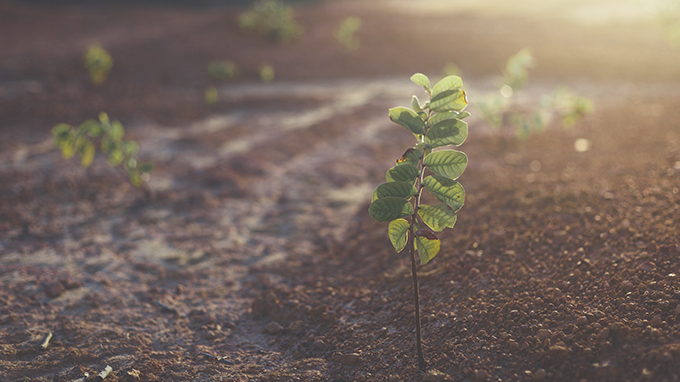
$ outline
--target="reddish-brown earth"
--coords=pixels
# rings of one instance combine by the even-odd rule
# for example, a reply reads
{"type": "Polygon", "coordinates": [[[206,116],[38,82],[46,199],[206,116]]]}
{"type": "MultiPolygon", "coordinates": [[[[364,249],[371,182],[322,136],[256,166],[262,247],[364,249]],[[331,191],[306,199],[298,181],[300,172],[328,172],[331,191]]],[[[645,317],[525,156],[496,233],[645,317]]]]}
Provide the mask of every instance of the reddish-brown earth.
{"type": "Polygon", "coordinates": [[[680,380],[680,193],[680,52],[666,44],[654,20],[619,20],[583,25],[565,16],[567,7],[531,13],[478,10],[408,14],[401,0],[323,2],[296,7],[296,15],[307,31],[300,39],[280,46],[238,30],[234,8],[50,7],[0,1],[0,381],[75,381],[89,373],[91,382],[108,364],[113,369],[106,381],[672,381],[680,380]],[[471,162],[461,180],[468,194],[456,227],[442,235],[442,253],[420,270],[425,355],[430,371],[423,375],[415,366],[412,290],[407,256],[395,254],[386,236],[386,225],[374,222],[366,212],[371,192],[391,165],[413,141],[410,134],[387,120],[387,108],[410,103],[410,95],[421,91],[406,79],[417,70],[436,77],[448,61],[461,67],[471,101],[488,90],[505,59],[524,46],[532,47],[538,63],[526,94],[530,102],[561,82],[592,98],[597,109],[570,131],[554,126],[523,141],[490,130],[473,114],[468,141],[462,147],[471,162]],[[122,121],[141,147],[140,156],[157,164],[149,185],[156,195],[151,201],[131,188],[100,158],[87,170],[61,158],[50,142],[50,128],[61,121],[76,125],[102,111],[122,121]],[[91,85],[79,59],[84,48],[97,41],[111,52],[115,64],[107,83],[91,85]],[[349,15],[361,16],[360,50],[344,54],[332,37],[333,30],[349,15]],[[214,59],[231,59],[241,68],[238,79],[224,84],[207,76],[207,63],[214,59]],[[259,84],[257,69],[265,61],[277,70],[273,84],[259,84]],[[218,86],[221,101],[207,106],[203,94],[207,86],[218,86]],[[574,151],[577,137],[593,143],[587,152],[574,151]],[[50,332],[49,347],[40,347],[50,332]],[[219,361],[201,353],[225,357],[219,361]]]}

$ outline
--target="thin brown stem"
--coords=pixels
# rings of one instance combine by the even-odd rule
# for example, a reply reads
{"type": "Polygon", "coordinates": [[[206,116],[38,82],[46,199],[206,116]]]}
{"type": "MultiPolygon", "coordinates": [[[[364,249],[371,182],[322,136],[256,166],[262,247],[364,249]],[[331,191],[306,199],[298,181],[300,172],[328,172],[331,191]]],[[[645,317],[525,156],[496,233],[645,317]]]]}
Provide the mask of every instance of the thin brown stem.
{"type": "Polygon", "coordinates": [[[427,364],[423,356],[421,334],[421,323],[419,299],[419,289],[416,264],[415,249],[413,243],[414,238],[413,223],[412,223],[409,230],[410,234],[409,240],[410,242],[409,246],[410,250],[411,263],[413,282],[414,299],[415,309],[416,339],[416,343],[418,362],[418,366],[421,371],[425,371],[427,364]]]}
{"type": "Polygon", "coordinates": [[[125,170],[116,166],[114,169],[117,175],[125,182],[134,189],[137,189],[142,192],[145,197],[147,201],[155,199],[155,195],[152,190],[148,187],[146,183],[142,183],[139,187],[135,185],[130,181],[128,172],[122,172],[125,170]]]}
{"type": "MultiPolygon", "coordinates": [[[[414,242],[415,238],[415,233],[414,228],[417,221],[417,215],[420,203],[422,192],[422,185],[424,174],[424,166],[423,162],[425,154],[425,147],[419,159],[419,168],[420,172],[417,181],[417,194],[415,199],[414,212],[411,218],[409,229],[409,242],[408,244],[410,252],[413,284],[416,336],[416,346],[419,369],[424,372],[428,366],[423,355],[421,333],[421,321],[419,297],[419,286],[417,274],[417,267],[414,242]]],[[[429,111],[427,120],[432,115],[429,111]]]]}

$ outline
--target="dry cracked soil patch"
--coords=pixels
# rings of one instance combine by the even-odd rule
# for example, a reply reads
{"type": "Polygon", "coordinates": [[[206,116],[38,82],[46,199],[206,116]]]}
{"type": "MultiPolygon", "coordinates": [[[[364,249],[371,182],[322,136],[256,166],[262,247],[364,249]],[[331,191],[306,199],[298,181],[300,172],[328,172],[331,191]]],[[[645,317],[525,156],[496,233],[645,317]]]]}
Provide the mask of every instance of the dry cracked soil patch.
{"type": "Polygon", "coordinates": [[[617,18],[582,25],[572,18],[586,3],[565,11],[557,5],[533,12],[511,12],[490,2],[456,12],[441,12],[441,1],[427,1],[416,15],[407,1],[319,2],[295,7],[307,33],[288,45],[276,45],[237,30],[238,7],[161,8],[0,3],[0,353],[0,381],[94,381],[106,366],[113,368],[106,381],[675,381],[680,380],[680,243],[677,230],[680,221],[680,93],[678,89],[680,52],[668,46],[654,20],[617,18]],[[596,110],[570,131],[552,125],[546,132],[519,141],[508,132],[494,133],[471,111],[469,140],[462,146],[471,163],[461,179],[468,196],[455,229],[443,237],[442,253],[420,270],[424,344],[430,372],[423,374],[415,368],[412,294],[408,258],[394,253],[384,227],[366,213],[372,190],[413,138],[387,119],[387,108],[406,104],[420,90],[406,79],[416,70],[435,75],[451,60],[462,68],[470,99],[489,91],[504,58],[527,45],[534,50],[538,63],[526,95],[530,103],[561,82],[594,99],[596,110]],[[149,184],[153,199],[130,187],[99,157],[89,170],[59,158],[48,133],[57,122],[79,123],[103,110],[122,122],[156,168],[149,184]],[[109,48],[116,62],[110,79],[102,86],[90,85],[78,57],[95,40],[109,48]],[[350,14],[363,19],[359,51],[344,54],[332,39],[332,29],[350,14]],[[243,70],[235,82],[217,83],[205,73],[208,60],[231,57],[243,70]],[[277,79],[271,84],[257,83],[257,69],[264,60],[276,67],[277,79]],[[208,106],[202,98],[206,86],[218,86],[219,102],[208,106]],[[580,138],[591,141],[590,150],[577,153],[573,143],[580,138]],[[40,347],[51,332],[49,346],[40,347]]]}

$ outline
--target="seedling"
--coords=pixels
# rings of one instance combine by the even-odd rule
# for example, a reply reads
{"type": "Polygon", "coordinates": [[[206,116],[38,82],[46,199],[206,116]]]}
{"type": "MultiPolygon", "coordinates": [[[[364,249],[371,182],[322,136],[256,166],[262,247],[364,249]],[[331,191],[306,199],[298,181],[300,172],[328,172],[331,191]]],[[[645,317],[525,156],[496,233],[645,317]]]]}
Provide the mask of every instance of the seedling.
{"type": "Polygon", "coordinates": [[[565,87],[559,87],[551,94],[542,96],[538,105],[521,105],[517,102],[518,94],[529,79],[529,70],[536,63],[529,49],[523,49],[507,60],[498,91],[494,94],[478,100],[473,103],[480,113],[480,117],[490,125],[495,131],[506,125],[514,126],[516,135],[521,138],[525,138],[535,132],[542,132],[551,120],[557,118],[561,120],[563,127],[568,128],[574,125],[585,115],[593,110],[592,101],[584,97],[577,96],[565,87]]]}
{"type": "Polygon", "coordinates": [[[262,64],[259,71],[260,77],[263,83],[269,83],[273,81],[275,77],[275,72],[274,68],[270,65],[266,64],[262,64]]]}
{"type": "Polygon", "coordinates": [[[359,47],[360,43],[359,39],[355,35],[361,27],[362,22],[360,18],[352,16],[346,18],[340,26],[338,30],[334,32],[334,36],[338,42],[346,52],[356,51],[359,47]]]}
{"type": "Polygon", "coordinates": [[[253,4],[252,9],[244,13],[239,16],[239,24],[241,29],[253,31],[271,40],[278,42],[284,42],[292,40],[298,37],[304,32],[304,28],[294,20],[292,8],[279,0],[258,0],[253,4]]]}
{"type": "Polygon", "coordinates": [[[84,66],[88,70],[92,83],[98,85],[102,83],[106,80],[113,65],[113,60],[108,52],[100,46],[96,44],[93,44],[88,47],[83,55],[84,66]]]}
{"type": "Polygon", "coordinates": [[[454,226],[458,212],[464,204],[465,191],[457,179],[464,171],[468,162],[466,154],[460,151],[442,148],[450,145],[459,146],[466,140],[468,132],[467,123],[462,120],[471,114],[463,111],[468,104],[461,77],[448,75],[431,88],[429,79],[423,74],[415,73],[410,80],[424,88],[429,98],[423,106],[414,94],[410,107],[397,107],[389,110],[389,119],[411,131],[416,139],[416,145],[406,150],[393,167],[387,171],[386,182],[377,187],[373,194],[369,212],[377,222],[389,222],[388,236],[393,246],[398,253],[408,248],[410,254],[415,307],[416,345],[419,369],[424,371],[427,365],[422,352],[418,279],[415,252],[419,253],[420,265],[425,265],[439,253],[441,243],[435,233],[454,226]],[[432,205],[420,204],[424,188],[440,203],[432,205]]]}
{"type": "Polygon", "coordinates": [[[205,103],[210,104],[214,104],[218,101],[219,97],[218,89],[213,86],[209,86],[205,91],[204,96],[205,103]]]}
{"type": "Polygon", "coordinates": [[[55,146],[59,148],[63,157],[68,159],[76,155],[80,157],[81,166],[87,168],[92,164],[96,153],[95,142],[99,139],[101,152],[107,156],[109,164],[114,167],[121,165],[128,175],[129,181],[133,186],[141,188],[149,196],[148,190],[143,187],[150,177],[150,173],[153,169],[153,164],[149,162],[138,163],[137,156],[140,147],[135,141],[123,139],[124,135],[124,126],[118,121],[111,122],[107,114],[102,112],[99,116],[99,122],[92,119],[87,120],[77,127],[62,123],[55,126],[52,130],[55,146]]]}
{"type": "Polygon", "coordinates": [[[210,76],[216,79],[223,80],[229,80],[235,77],[237,72],[237,68],[235,64],[231,61],[227,60],[223,60],[219,61],[210,61],[208,68],[208,72],[210,76]]]}

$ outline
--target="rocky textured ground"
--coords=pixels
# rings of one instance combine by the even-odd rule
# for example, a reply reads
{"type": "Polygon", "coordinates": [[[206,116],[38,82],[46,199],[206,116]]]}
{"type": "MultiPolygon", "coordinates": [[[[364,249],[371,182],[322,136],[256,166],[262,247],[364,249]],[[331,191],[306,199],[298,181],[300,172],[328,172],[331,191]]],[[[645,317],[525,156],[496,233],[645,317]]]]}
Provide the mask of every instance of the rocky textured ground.
{"type": "Polygon", "coordinates": [[[0,381],[59,381],[92,380],[109,365],[111,381],[675,381],[680,380],[680,239],[680,130],[679,51],[667,45],[653,19],[618,19],[584,23],[572,17],[587,3],[569,9],[550,7],[540,14],[492,7],[443,12],[436,1],[425,2],[418,13],[408,1],[322,2],[295,8],[307,34],[296,41],[280,46],[240,31],[235,23],[239,8],[133,8],[28,6],[19,2],[0,2],[0,336],[0,381]],[[456,227],[443,237],[442,252],[420,271],[425,353],[430,369],[425,375],[415,367],[412,294],[408,258],[394,253],[383,225],[373,221],[366,211],[372,190],[413,139],[387,118],[387,108],[406,104],[421,91],[407,80],[417,70],[435,77],[449,61],[461,67],[470,99],[489,91],[505,59],[525,45],[533,49],[538,63],[525,95],[529,103],[561,82],[592,98],[597,109],[570,131],[553,125],[545,132],[520,141],[508,131],[494,133],[473,114],[468,141],[462,147],[471,161],[461,180],[468,194],[456,227]],[[102,111],[121,121],[142,149],[140,156],[157,164],[149,185],[156,196],[152,199],[131,188],[100,158],[87,170],[61,158],[51,145],[49,131],[57,122],[78,123],[102,111]],[[99,86],[90,85],[79,56],[90,42],[102,43],[115,58],[110,80],[99,86]],[[333,40],[332,30],[350,14],[363,18],[360,50],[345,54],[333,40]],[[241,69],[238,79],[225,83],[209,78],[205,67],[213,59],[233,59],[241,69]],[[276,80],[269,85],[258,82],[257,68],[264,61],[276,68],[276,80]],[[206,105],[203,92],[209,85],[219,88],[219,102],[206,105]],[[575,139],[588,139],[592,145],[585,153],[574,150],[575,139]],[[49,346],[40,347],[51,332],[49,346]]]}

